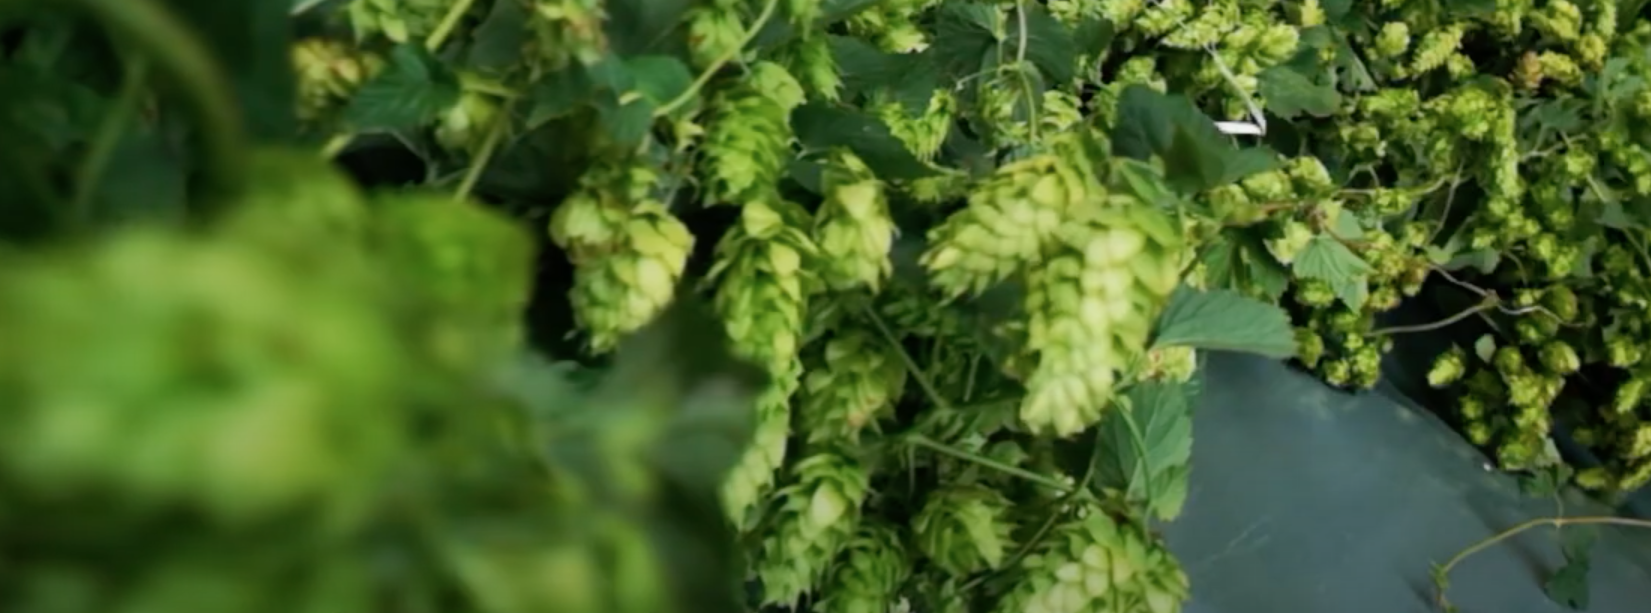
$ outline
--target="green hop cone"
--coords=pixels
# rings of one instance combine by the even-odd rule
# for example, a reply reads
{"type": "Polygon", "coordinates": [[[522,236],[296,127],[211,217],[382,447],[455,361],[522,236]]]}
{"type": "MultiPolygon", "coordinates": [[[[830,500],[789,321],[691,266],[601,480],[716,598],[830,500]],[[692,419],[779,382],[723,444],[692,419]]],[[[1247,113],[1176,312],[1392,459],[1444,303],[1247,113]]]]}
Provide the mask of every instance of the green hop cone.
{"type": "Polygon", "coordinates": [[[888,526],[865,521],[847,543],[821,593],[823,597],[811,609],[820,613],[888,613],[891,604],[899,599],[899,592],[910,570],[910,563],[897,532],[888,526]]]}
{"type": "Polygon", "coordinates": [[[764,604],[794,607],[801,597],[815,588],[823,579],[833,560],[853,536],[860,517],[860,508],[869,492],[869,477],[864,468],[844,454],[834,451],[823,451],[804,458],[793,467],[795,482],[777,493],[780,503],[776,523],[766,534],[756,566],[756,573],[762,583],[764,604]]]}
{"type": "Polygon", "coordinates": [[[549,232],[553,241],[567,252],[575,268],[575,280],[569,296],[578,323],[588,335],[589,349],[597,354],[611,351],[626,334],[636,331],[659,315],[671,302],[694,245],[694,236],[657,196],[658,173],[646,165],[634,164],[597,168],[581,179],[581,188],[561,204],[552,215],[549,232]]]}
{"type": "Polygon", "coordinates": [[[370,506],[382,480],[401,462],[411,426],[404,377],[413,364],[397,323],[394,291],[347,243],[309,242],[310,248],[333,256],[300,257],[230,233],[203,237],[141,230],[118,233],[88,247],[40,252],[13,259],[0,276],[0,331],[8,341],[0,351],[0,382],[8,391],[0,449],[0,476],[18,498],[91,494],[125,509],[190,513],[210,522],[233,525],[279,517],[305,517],[332,527],[354,524],[370,506]]]}
{"type": "Polygon", "coordinates": [[[371,37],[381,36],[396,43],[421,42],[423,38],[434,32],[455,0],[350,0],[347,10],[350,25],[358,39],[364,40],[371,37]]]}
{"type": "Polygon", "coordinates": [[[1109,198],[1110,206],[1085,227],[1067,227],[1061,236],[1068,249],[1028,273],[1024,306],[1028,315],[1026,349],[1038,362],[1026,382],[1027,394],[1020,408],[1021,420],[1031,432],[1070,437],[1099,421],[1111,398],[1119,373],[1137,361],[1163,306],[1179,279],[1180,244],[1172,225],[1161,212],[1122,194],[1109,198]]]}
{"type": "Polygon", "coordinates": [[[842,441],[848,443],[858,442],[861,432],[874,428],[879,418],[892,415],[895,403],[903,392],[907,375],[904,364],[891,346],[879,336],[857,326],[845,326],[824,343],[822,364],[809,370],[803,380],[804,394],[800,409],[810,442],[842,441]]]}
{"type": "Polygon", "coordinates": [[[436,126],[434,135],[438,144],[448,151],[475,156],[486,146],[487,134],[494,126],[503,108],[493,96],[473,91],[463,92],[458,101],[441,115],[436,126]]]}
{"type": "Polygon", "coordinates": [[[529,35],[524,53],[527,64],[540,74],[564,68],[570,63],[593,64],[600,60],[607,50],[607,42],[603,27],[606,16],[601,0],[516,0],[528,6],[527,30],[529,35]]]}
{"type": "Polygon", "coordinates": [[[1098,508],[1084,508],[1081,517],[1058,527],[1039,548],[1019,564],[1020,575],[996,608],[997,613],[1092,613],[1107,612],[1178,613],[1190,593],[1187,578],[1174,558],[1162,544],[1134,525],[1115,521],[1098,508]]]}
{"type": "Polygon", "coordinates": [[[740,222],[721,238],[710,277],[717,280],[714,301],[726,327],[734,352],[766,369],[775,383],[757,399],[755,439],[740,464],[729,475],[722,492],[726,512],[740,524],[749,512],[773,481],[775,472],[784,460],[791,419],[790,401],[799,384],[801,366],[798,357],[811,279],[803,269],[804,259],[817,257],[817,248],[800,226],[805,222],[788,220],[805,215],[786,202],[776,204],[791,213],[787,215],[769,201],[757,200],[743,205],[740,222]]]}
{"type": "Polygon", "coordinates": [[[1570,344],[1557,340],[1553,340],[1544,344],[1539,351],[1539,357],[1543,365],[1552,373],[1564,375],[1574,373],[1581,368],[1580,358],[1575,350],[1570,344]]]}
{"type": "Polygon", "coordinates": [[[347,43],[320,38],[307,38],[295,42],[292,51],[292,60],[296,73],[295,83],[298,101],[297,117],[306,122],[320,121],[339,111],[363,83],[377,73],[384,63],[380,56],[362,51],[347,43]]]}
{"type": "Polygon", "coordinates": [[[832,289],[847,290],[863,287],[873,291],[879,290],[892,271],[889,254],[896,232],[894,222],[890,216],[885,186],[857,156],[845,149],[834,151],[823,175],[825,197],[817,216],[814,234],[821,251],[821,277],[832,289]]]}
{"type": "Polygon", "coordinates": [[[1460,346],[1452,346],[1450,350],[1438,356],[1427,374],[1427,380],[1430,386],[1437,388],[1442,388],[1460,380],[1466,372],[1466,352],[1460,346]]]}
{"type": "Polygon", "coordinates": [[[779,182],[792,155],[793,134],[790,127],[790,113],[804,98],[803,87],[782,68],[770,62],[760,62],[751,68],[744,80],[720,94],[707,125],[699,174],[707,191],[707,199],[712,203],[735,204],[764,196],[779,182]]]}
{"type": "Polygon", "coordinates": [[[1005,561],[1012,546],[1013,525],[1008,518],[1012,504],[999,490],[979,485],[952,485],[930,493],[913,521],[918,547],[925,556],[938,567],[951,574],[964,575],[1000,567],[1005,561]]]}
{"type": "Polygon", "coordinates": [[[921,256],[921,264],[931,273],[931,283],[949,296],[980,292],[1005,279],[1023,265],[1035,260],[1066,218],[1068,209],[1105,193],[1091,174],[1053,154],[1046,154],[1004,165],[970,192],[967,207],[953,214],[929,232],[930,248],[921,256]]]}
{"type": "Polygon", "coordinates": [[[467,333],[449,335],[444,329],[431,332],[433,346],[456,365],[471,360],[485,361],[498,353],[516,349],[525,334],[520,316],[530,301],[535,260],[533,243],[527,232],[511,218],[474,201],[454,201],[450,193],[431,191],[385,192],[375,196],[374,249],[405,276],[410,287],[417,288],[422,297],[446,322],[467,333]]]}
{"type": "Polygon", "coordinates": [[[1174,346],[1153,349],[1147,352],[1147,363],[1142,375],[1143,379],[1177,382],[1188,382],[1197,370],[1197,354],[1195,348],[1184,346],[1174,346]]]}

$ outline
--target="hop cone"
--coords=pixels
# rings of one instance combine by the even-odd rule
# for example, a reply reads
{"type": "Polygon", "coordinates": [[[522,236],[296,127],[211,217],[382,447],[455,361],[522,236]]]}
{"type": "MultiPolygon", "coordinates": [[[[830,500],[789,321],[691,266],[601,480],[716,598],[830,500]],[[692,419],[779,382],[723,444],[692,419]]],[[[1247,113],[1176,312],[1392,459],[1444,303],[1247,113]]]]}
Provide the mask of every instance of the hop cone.
{"type": "Polygon", "coordinates": [[[904,365],[884,339],[857,326],[840,327],[836,335],[824,343],[823,365],[809,370],[803,381],[804,394],[800,409],[811,442],[842,441],[852,443],[857,441],[861,431],[874,426],[879,417],[889,414],[903,391],[907,373],[904,365]]]}
{"type": "Polygon", "coordinates": [[[896,532],[888,526],[872,523],[863,523],[844,549],[834,570],[821,593],[824,597],[812,607],[820,613],[887,613],[898,598],[900,588],[909,573],[910,562],[896,532]]]}
{"type": "Polygon", "coordinates": [[[295,67],[299,118],[304,121],[316,121],[331,115],[353,96],[356,90],[382,67],[383,61],[379,56],[361,51],[346,43],[319,38],[308,38],[295,42],[292,51],[292,61],[295,67]]]}
{"type": "Polygon", "coordinates": [[[768,201],[753,201],[743,206],[740,222],[721,238],[711,276],[719,280],[714,299],[735,352],[767,369],[775,383],[758,398],[755,441],[740,464],[731,472],[723,490],[724,505],[732,517],[740,522],[774,480],[774,472],[783,461],[790,430],[790,399],[798,385],[801,368],[798,355],[805,316],[808,278],[803,269],[803,259],[814,257],[818,251],[808,236],[768,201]]]}
{"type": "Polygon", "coordinates": [[[652,168],[639,164],[595,169],[582,178],[580,189],[557,208],[550,221],[550,235],[555,243],[566,251],[575,267],[575,282],[569,293],[576,319],[588,335],[591,350],[598,353],[613,350],[620,338],[653,320],[671,301],[694,244],[694,237],[680,220],[671,214],[654,193],[660,177],[652,168]]]}
{"type": "Polygon", "coordinates": [[[1069,437],[1096,423],[1110,400],[1117,374],[1133,363],[1146,343],[1152,326],[1179,277],[1180,238],[1164,212],[1124,194],[1110,195],[1087,225],[1066,227],[1061,237],[1066,249],[1029,272],[1025,304],[1028,320],[1026,349],[1036,356],[1036,366],[1026,382],[1028,393],[1021,407],[1021,420],[1031,431],[1069,437]]]}
{"type": "Polygon", "coordinates": [[[607,50],[607,41],[602,27],[606,16],[601,0],[517,0],[525,3],[528,8],[527,28],[530,35],[525,54],[526,63],[539,73],[561,69],[574,62],[592,64],[599,60],[607,50]]]}
{"type": "Polygon", "coordinates": [[[770,62],[761,62],[754,66],[744,80],[722,94],[707,125],[703,148],[704,156],[700,173],[711,201],[732,204],[762,196],[776,185],[792,156],[790,112],[804,100],[803,87],[782,68],[770,62]]]}
{"type": "Polygon", "coordinates": [[[830,450],[803,458],[794,468],[796,482],[777,493],[781,503],[777,523],[764,541],[757,566],[757,574],[763,586],[763,603],[793,607],[802,595],[813,590],[823,578],[837,554],[854,534],[860,514],[860,507],[868,493],[869,477],[864,469],[847,456],[830,450]]]}
{"type": "Polygon", "coordinates": [[[1177,613],[1189,595],[1188,579],[1166,548],[1133,525],[1116,523],[1099,509],[1086,509],[1083,517],[1057,528],[1037,551],[1024,559],[1019,566],[1021,575],[996,608],[997,613],[1177,613]]]}
{"type": "Polygon", "coordinates": [[[857,156],[845,150],[833,152],[823,176],[825,197],[817,218],[815,233],[822,255],[822,279],[833,289],[846,290],[862,287],[877,291],[893,270],[889,256],[896,230],[889,212],[885,186],[857,156]]]}
{"type": "Polygon", "coordinates": [[[931,248],[921,257],[921,263],[931,274],[931,283],[948,295],[977,293],[1005,279],[1022,265],[1035,260],[1045,245],[1066,220],[1066,211],[1076,204],[1090,199],[1099,187],[1088,173],[1055,154],[1046,154],[1002,166],[970,193],[967,206],[930,231],[931,248]]]}
{"type": "Polygon", "coordinates": [[[0,442],[0,473],[11,494],[26,498],[30,491],[55,497],[92,491],[135,509],[184,511],[214,522],[237,523],[293,514],[328,519],[356,518],[407,445],[402,377],[409,362],[377,277],[353,257],[321,258],[331,265],[317,268],[234,234],[203,238],[140,231],[118,235],[85,251],[50,252],[11,261],[0,278],[0,382],[8,391],[0,442]]]}
{"type": "Polygon", "coordinates": [[[965,575],[1002,566],[1012,545],[1011,534],[1014,526],[1007,520],[1012,503],[998,490],[978,485],[958,485],[931,492],[913,522],[919,548],[936,566],[953,575],[965,575]]]}
{"type": "Polygon", "coordinates": [[[420,42],[423,38],[434,32],[455,0],[351,0],[346,10],[350,24],[359,39],[382,36],[396,43],[420,42]]]}

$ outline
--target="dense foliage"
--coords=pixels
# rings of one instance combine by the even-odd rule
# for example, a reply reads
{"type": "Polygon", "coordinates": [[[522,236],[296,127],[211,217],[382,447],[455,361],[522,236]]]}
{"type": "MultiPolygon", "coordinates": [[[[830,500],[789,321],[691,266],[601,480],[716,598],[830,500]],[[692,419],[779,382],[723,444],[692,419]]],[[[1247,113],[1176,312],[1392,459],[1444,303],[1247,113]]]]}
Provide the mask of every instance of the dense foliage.
{"type": "Polygon", "coordinates": [[[1372,388],[1400,333],[1443,329],[1461,339],[1427,377],[1453,401],[1444,415],[1507,470],[1566,477],[1604,495],[1633,490],[1651,479],[1651,428],[1642,405],[1651,267],[1643,205],[1651,192],[1651,20],[1638,0],[1014,0],[76,0],[0,4],[0,112],[6,270],[0,274],[0,383],[9,394],[0,463],[0,606],[27,613],[151,607],[529,611],[726,611],[1087,613],[1179,611],[1191,588],[1151,524],[1176,518],[1186,497],[1201,350],[1243,351],[1297,362],[1337,387],[1372,388]],[[1435,325],[1383,327],[1384,315],[1412,298],[1455,312],[1435,325]],[[1588,453],[1561,457],[1557,437],[1571,437],[1588,453]]]}

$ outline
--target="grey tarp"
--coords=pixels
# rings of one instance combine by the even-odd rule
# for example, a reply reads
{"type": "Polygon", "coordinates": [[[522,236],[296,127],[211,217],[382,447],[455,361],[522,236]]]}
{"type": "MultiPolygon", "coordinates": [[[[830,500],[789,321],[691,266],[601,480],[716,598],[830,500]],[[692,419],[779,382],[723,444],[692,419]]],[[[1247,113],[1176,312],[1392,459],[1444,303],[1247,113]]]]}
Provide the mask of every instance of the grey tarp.
{"type": "MultiPolygon", "coordinates": [[[[1556,502],[1523,495],[1515,477],[1487,471],[1483,457],[1433,415],[1388,393],[1347,394],[1333,390],[1275,360],[1239,355],[1213,355],[1194,422],[1195,437],[1191,491],[1183,516],[1163,527],[1170,545],[1192,577],[1194,597],[1188,613],[1399,613],[1430,610],[1429,566],[1474,542],[1526,520],[1556,513],[1556,502]]],[[[1558,613],[1567,610],[1543,597],[1542,580],[1562,562],[1553,529],[1540,528],[1473,556],[1453,573],[1452,601],[1465,613],[1558,613]]],[[[1651,613],[1651,531],[1605,527],[1594,550],[1591,611],[1602,613],[1651,613]]],[[[1564,501],[1566,515],[1608,515],[1612,510],[1571,493],[1564,501]]]]}

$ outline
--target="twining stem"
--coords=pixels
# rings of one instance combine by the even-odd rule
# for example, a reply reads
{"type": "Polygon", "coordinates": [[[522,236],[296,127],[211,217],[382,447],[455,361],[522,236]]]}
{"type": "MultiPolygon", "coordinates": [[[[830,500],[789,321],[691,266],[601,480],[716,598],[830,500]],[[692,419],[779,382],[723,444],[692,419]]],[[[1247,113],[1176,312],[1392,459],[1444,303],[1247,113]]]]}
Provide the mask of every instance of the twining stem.
{"type": "Polygon", "coordinates": [[[878,330],[883,337],[901,358],[907,370],[928,398],[939,410],[950,411],[955,409],[944,397],[911,355],[905,349],[888,325],[869,305],[864,311],[868,318],[878,330]]]}
{"type": "Polygon", "coordinates": [[[500,113],[489,130],[484,141],[471,161],[461,182],[455,193],[455,201],[462,201],[469,197],[489,163],[503,141],[503,137],[508,130],[510,118],[509,113],[500,113]]]}
{"type": "Polygon", "coordinates": [[[731,48],[705,68],[690,85],[676,97],[656,109],[652,115],[656,118],[668,116],[688,104],[723,67],[738,57],[741,52],[754,41],[777,11],[779,0],[767,0],[761,11],[743,35],[738,45],[731,48]]]}
{"type": "Polygon", "coordinates": [[[1443,610],[1452,610],[1445,593],[1448,585],[1448,576],[1454,567],[1473,555],[1512,537],[1535,528],[1547,526],[1558,528],[1570,525],[1613,525],[1651,529],[1651,520],[1647,520],[1610,516],[1584,516],[1580,517],[1553,517],[1533,519],[1514,526],[1473,544],[1459,552],[1434,571],[1436,604],[1443,610]]]}
{"type": "Polygon", "coordinates": [[[1392,326],[1374,330],[1370,334],[1374,336],[1409,333],[1428,332],[1444,328],[1483,312],[1497,308],[1501,302],[1493,295],[1487,297],[1478,304],[1474,306],[1437,321],[1421,324],[1392,326]]]}
{"type": "Polygon", "coordinates": [[[1044,475],[1004,463],[993,459],[956,448],[934,440],[920,434],[913,433],[905,436],[904,440],[915,446],[926,448],[939,453],[995,470],[1001,473],[1023,479],[1063,493],[1068,493],[1074,490],[1072,486],[1044,475]]]}
{"type": "Polygon", "coordinates": [[[126,134],[128,124],[142,101],[148,79],[148,60],[139,55],[127,64],[120,89],[115,100],[110,104],[95,133],[77,171],[76,192],[69,208],[72,223],[78,227],[89,219],[91,202],[101,183],[102,177],[114,152],[126,134]]]}
{"type": "MultiPolygon", "coordinates": [[[[475,0],[456,0],[444,14],[437,26],[426,38],[423,44],[424,48],[431,53],[436,53],[453,33],[461,21],[474,5],[475,0]]],[[[351,144],[357,134],[348,132],[331,137],[323,146],[321,152],[323,156],[329,159],[335,157],[351,144]]]]}
{"type": "MultiPolygon", "coordinates": [[[[232,199],[246,184],[249,162],[248,139],[233,92],[224,73],[204,43],[178,18],[153,0],[69,0],[62,3],[87,13],[114,36],[127,42],[154,64],[157,76],[169,80],[183,93],[182,100],[195,128],[194,133],[200,140],[207,187],[216,199],[232,199]]],[[[0,6],[33,4],[50,7],[60,3],[31,0],[0,0],[0,6]]]]}

